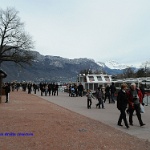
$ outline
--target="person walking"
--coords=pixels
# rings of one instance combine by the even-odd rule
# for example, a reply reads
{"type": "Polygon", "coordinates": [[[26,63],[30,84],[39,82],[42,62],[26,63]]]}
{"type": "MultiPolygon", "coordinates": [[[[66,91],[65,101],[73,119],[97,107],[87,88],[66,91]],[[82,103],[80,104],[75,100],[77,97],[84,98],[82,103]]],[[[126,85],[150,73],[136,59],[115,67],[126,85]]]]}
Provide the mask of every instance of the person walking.
{"type": "Polygon", "coordinates": [[[28,94],[31,94],[32,88],[32,83],[28,83],[28,94]]]}
{"type": "Polygon", "coordinates": [[[129,111],[129,121],[130,125],[134,126],[133,125],[133,113],[135,109],[136,113],[136,114],[139,121],[140,126],[144,126],[145,125],[142,120],[141,118],[140,107],[140,102],[142,105],[142,100],[143,96],[141,91],[140,90],[139,88],[138,90],[135,83],[132,83],[129,92],[128,90],[128,95],[129,111]]]}
{"type": "Polygon", "coordinates": [[[43,96],[44,90],[44,84],[42,83],[40,83],[40,86],[41,96],[43,96]]]}
{"type": "Polygon", "coordinates": [[[115,91],[116,93],[116,88],[114,84],[114,83],[113,81],[110,87],[111,99],[114,104],[115,102],[114,97],[115,91]]]}
{"type": "Polygon", "coordinates": [[[87,91],[87,95],[86,93],[87,99],[87,107],[88,109],[91,108],[92,102],[92,98],[95,99],[90,89],[88,90],[87,91]]]}
{"type": "Polygon", "coordinates": [[[68,87],[69,96],[71,96],[71,89],[72,87],[70,83],[68,87]]]}
{"type": "Polygon", "coordinates": [[[51,95],[52,85],[50,82],[48,85],[48,89],[49,97],[51,95]]]}
{"type": "Polygon", "coordinates": [[[45,90],[45,96],[47,96],[48,90],[48,84],[45,84],[44,88],[45,90]]]}
{"type": "Polygon", "coordinates": [[[10,87],[11,86],[7,83],[6,82],[3,88],[5,89],[6,101],[5,103],[8,103],[9,99],[10,87]]]}
{"type": "Polygon", "coordinates": [[[128,97],[126,96],[128,96],[126,91],[127,89],[127,85],[128,84],[124,83],[121,85],[121,89],[118,93],[117,100],[117,107],[120,111],[120,115],[118,121],[118,125],[120,126],[124,126],[120,123],[122,123],[122,120],[124,120],[124,125],[125,123],[126,128],[129,128],[128,122],[127,122],[125,110],[126,110],[128,102],[128,97]]]}
{"type": "Polygon", "coordinates": [[[110,104],[110,86],[108,84],[105,89],[105,97],[104,102],[105,104],[107,97],[108,99],[110,104]]]}
{"type": "Polygon", "coordinates": [[[105,109],[104,107],[103,96],[102,88],[100,87],[98,87],[96,93],[96,98],[98,99],[98,103],[96,105],[96,109],[98,106],[100,110],[101,107],[100,106],[102,103],[102,108],[105,109]]]}
{"type": "Polygon", "coordinates": [[[74,84],[75,92],[76,98],[78,95],[78,88],[76,84],[74,84]]]}
{"type": "Polygon", "coordinates": [[[58,92],[59,86],[57,83],[55,86],[55,92],[57,95],[58,97],[58,92]]]}
{"type": "Polygon", "coordinates": [[[33,87],[34,94],[36,94],[37,87],[37,83],[36,85],[34,82],[33,87]]]}
{"type": "Polygon", "coordinates": [[[141,83],[139,87],[139,88],[141,91],[143,96],[142,97],[142,105],[145,105],[143,101],[145,94],[145,90],[143,85],[141,83]]]}
{"type": "Polygon", "coordinates": [[[55,96],[56,91],[55,88],[55,83],[53,83],[52,86],[52,96],[55,96]]]}
{"type": "Polygon", "coordinates": [[[80,83],[78,87],[78,92],[79,96],[83,97],[81,96],[83,96],[83,91],[84,89],[82,84],[80,83]]]}

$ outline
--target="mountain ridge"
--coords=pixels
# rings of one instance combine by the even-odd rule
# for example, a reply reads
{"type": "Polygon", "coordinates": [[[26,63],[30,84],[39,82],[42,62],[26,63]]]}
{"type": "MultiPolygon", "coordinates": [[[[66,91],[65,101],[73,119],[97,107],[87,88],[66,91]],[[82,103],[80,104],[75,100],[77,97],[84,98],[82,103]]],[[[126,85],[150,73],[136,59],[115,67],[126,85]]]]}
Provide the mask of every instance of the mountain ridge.
{"type": "Polygon", "coordinates": [[[81,70],[89,69],[93,72],[96,71],[107,72],[105,73],[113,75],[122,73],[123,69],[125,69],[125,65],[119,65],[121,64],[114,62],[116,61],[109,61],[106,66],[106,64],[102,62],[97,62],[93,59],[85,58],[78,58],[72,59],[64,58],[59,56],[45,55],[45,56],[36,51],[31,52],[35,55],[36,55],[36,59],[32,62],[32,66],[27,66],[26,64],[24,69],[12,62],[4,62],[1,64],[1,68],[8,74],[8,77],[4,80],[11,81],[15,80],[20,81],[29,81],[40,82],[44,81],[51,82],[71,82],[69,81],[75,82],[78,74],[79,74],[81,70]],[[113,67],[110,66],[112,65],[113,67]]]}

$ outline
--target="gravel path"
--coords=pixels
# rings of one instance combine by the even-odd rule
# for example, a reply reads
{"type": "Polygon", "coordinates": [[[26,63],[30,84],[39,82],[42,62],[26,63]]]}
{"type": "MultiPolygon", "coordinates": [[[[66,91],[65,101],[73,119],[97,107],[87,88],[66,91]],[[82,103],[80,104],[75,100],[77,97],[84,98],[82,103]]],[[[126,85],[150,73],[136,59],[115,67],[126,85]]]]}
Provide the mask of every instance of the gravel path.
{"type": "Polygon", "coordinates": [[[0,106],[0,112],[1,116],[0,123],[0,150],[63,150],[117,150],[150,150],[150,142],[135,137],[95,120],[90,119],[86,117],[73,112],[69,110],[49,102],[42,99],[34,95],[30,95],[24,92],[21,91],[17,92],[12,92],[10,96],[10,103],[4,103],[4,99],[0,106]]]}

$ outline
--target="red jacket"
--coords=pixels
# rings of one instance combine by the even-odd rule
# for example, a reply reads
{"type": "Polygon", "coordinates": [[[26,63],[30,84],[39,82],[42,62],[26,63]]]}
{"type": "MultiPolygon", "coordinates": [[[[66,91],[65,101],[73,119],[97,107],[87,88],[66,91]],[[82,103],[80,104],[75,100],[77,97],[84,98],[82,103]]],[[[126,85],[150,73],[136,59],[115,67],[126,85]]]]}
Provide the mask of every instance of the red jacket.
{"type": "MultiPolygon", "coordinates": [[[[132,104],[134,104],[133,97],[131,90],[131,89],[126,93],[128,94],[128,98],[129,108],[130,108],[134,109],[134,105],[132,104]]],[[[139,89],[135,89],[137,90],[137,93],[139,97],[139,101],[142,105],[143,98],[143,95],[141,91],[139,89]]]]}

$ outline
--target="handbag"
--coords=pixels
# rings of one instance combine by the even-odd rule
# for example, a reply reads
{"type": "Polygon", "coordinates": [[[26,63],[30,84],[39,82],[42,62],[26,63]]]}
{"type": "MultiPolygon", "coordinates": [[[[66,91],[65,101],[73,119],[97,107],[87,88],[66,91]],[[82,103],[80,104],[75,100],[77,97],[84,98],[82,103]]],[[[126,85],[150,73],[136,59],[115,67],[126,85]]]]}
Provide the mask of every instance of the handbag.
{"type": "Polygon", "coordinates": [[[145,110],[143,105],[141,103],[140,106],[140,111],[141,113],[145,113],[145,110]]]}

